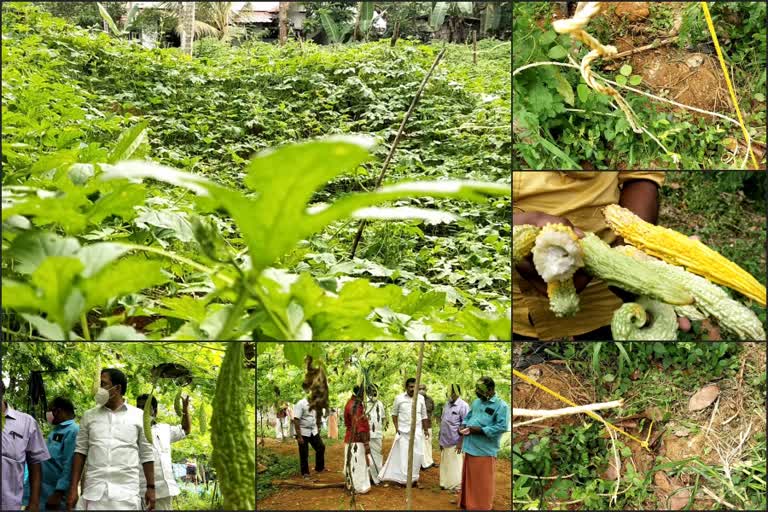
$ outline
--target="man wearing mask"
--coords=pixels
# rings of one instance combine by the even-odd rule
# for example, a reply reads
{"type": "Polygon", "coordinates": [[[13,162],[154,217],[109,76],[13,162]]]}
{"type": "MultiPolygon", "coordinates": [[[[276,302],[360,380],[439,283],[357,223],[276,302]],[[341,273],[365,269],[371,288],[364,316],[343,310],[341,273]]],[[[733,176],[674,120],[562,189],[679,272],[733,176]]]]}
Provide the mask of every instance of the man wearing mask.
{"type": "Polygon", "coordinates": [[[383,433],[387,427],[386,411],[384,405],[378,398],[378,387],[374,384],[367,386],[366,412],[370,427],[369,443],[372,461],[369,470],[374,485],[379,485],[380,481],[378,475],[383,463],[382,447],[383,433]]]}
{"type": "Polygon", "coordinates": [[[477,381],[475,391],[477,398],[472,404],[459,432],[462,436],[457,449],[465,454],[461,480],[460,503],[461,509],[482,510],[491,510],[495,492],[495,478],[496,460],[502,434],[507,431],[507,419],[509,412],[509,407],[504,401],[495,396],[495,384],[492,378],[484,376],[477,381]]]}
{"type": "Polygon", "coordinates": [[[424,456],[422,460],[422,469],[427,469],[433,466],[438,466],[434,461],[432,453],[431,430],[432,425],[431,420],[434,409],[434,402],[432,398],[428,396],[426,392],[427,388],[424,384],[420,384],[419,389],[420,389],[419,394],[424,397],[427,413],[427,422],[428,428],[425,432],[425,437],[424,456]]]}
{"type": "Polygon", "coordinates": [[[440,428],[439,443],[441,451],[440,482],[441,488],[453,491],[457,490],[460,484],[463,465],[463,457],[457,450],[456,446],[460,439],[459,428],[469,411],[469,406],[460,396],[461,390],[459,384],[451,384],[448,400],[443,409],[440,428]]]}
{"type": "Polygon", "coordinates": [[[408,378],[405,383],[406,392],[396,397],[391,410],[393,424],[397,432],[387,460],[377,477],[381,480],[395,482],[403,486],[407,485],[408,452],[411,423],[411,418],[413,399],[416,398],[417,402],[416,426],[414,438],[413,453],[413,468],[412,481],[414,486],[418,487],[419,472],[424,451],[424,440],[428,427],[427,412],[424,397],[415,392],[415,378],[408,378]],[[421,429],[419,429],[418,423],[421,423],[421,429]]]}
{"type": "Polygon", "coordinates": [[[31,416],[11,408],[4,400],[5,385],[0,379],[0,403],[3,425],[1,443],[2,455],[0,509],[5,510],[20,510],[24,488],[23,479],[25,461],[29,469],[30,493],[28,510],[39,510],[40,501],[42,465],[50,456],[37,423],[31,416]]]}
{"type": "Polygon", "coordinates": [[[66,497],[71,484],[72,462],[79,425],[74,421],[75,411],[73,403],[68,399],[61,397],[57,397],[50,403],[50,410],[46,414],[48,423],[55,426],[47,438],[47,447],[51,458],[42,464],[42,473],[41,510],[65,510],[66,504],[66,497]]]}
{"type": "MultiPolygon", "coordinates": [[[[188,412],[189,396],[182,398],[182,418],[181,425],[172,426],[166,423],[156,423],[158,401],[153,395],[152,400],[152,430],[155,476],[155,507],[159,510],[172,510],[172,497],[179,495],[180,491],[172,470],[171,444],[183,439],[190,433],[190,421],[188,412]]],[[[147,393],[137,397],[137,407],[143,410],[148,398],[147,393]]],[[[146,479],[140,472],[140,497],[146,493],[147,487],[146,479]]],[[[148,505],[143,499],[143,508],[148,505]]]]}
{"type": "Polygon", "coordinates": [[[147,483],[147,489],[144,496],[148,510],[155,510],[154,456],[152,446],[145,437],[143,426],[143,411],[128,404],[124,398],[128,382],[122,371],[115,369],[104,369],[101,373],[101,386],[95,397],[97,406],[85,412],[82,418],[80,430],[77,436],[70,488],[67,504],[68,510],[72,510],[76,504],[78,509],[95,510],[141,510],[139,474],[141,464],[147,483]],[[85,484],[82,494],[82,503],[78,502],[78,484],[87,460],[85,484]]]}

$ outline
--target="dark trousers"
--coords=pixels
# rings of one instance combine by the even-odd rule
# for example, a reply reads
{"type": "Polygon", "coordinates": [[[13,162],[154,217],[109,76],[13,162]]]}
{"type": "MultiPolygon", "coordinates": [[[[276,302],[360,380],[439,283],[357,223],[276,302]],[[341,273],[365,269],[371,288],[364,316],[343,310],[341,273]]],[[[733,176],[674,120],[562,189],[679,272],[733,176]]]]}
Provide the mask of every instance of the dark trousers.
{"type": "Polygon", "coordinates": [[[324,457],[325,447],[319,434],[310,437],[306,436],[302,436],[304,442],[299,445],[299,450],[301,471],[302,475],[309,475],[309,465],[308,461],[309,453],[309,445],[311,444],[316,453],[315,460],[315,468],[316,472],[324,471],[324,457]]]}

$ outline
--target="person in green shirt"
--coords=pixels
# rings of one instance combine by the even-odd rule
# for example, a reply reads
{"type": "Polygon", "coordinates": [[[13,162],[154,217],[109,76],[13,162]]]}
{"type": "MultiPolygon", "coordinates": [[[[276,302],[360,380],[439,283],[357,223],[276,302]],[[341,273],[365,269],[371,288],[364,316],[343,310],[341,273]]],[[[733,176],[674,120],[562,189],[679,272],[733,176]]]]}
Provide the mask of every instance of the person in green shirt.
{"type": "Polygon", "coordinates": [[[472,402],[470,409],[459,431],[462,436],[456,449],[465,453],[462,474],[460,505],[461,509],[482,510],[491,510],[495,493],[496,458],[500,447],[501,436],[507,431],[509,410],[508,404],[495,395],[495,383],[491,377],[483,376],[476,383],[475,392],[477,399],[472,402]]]}

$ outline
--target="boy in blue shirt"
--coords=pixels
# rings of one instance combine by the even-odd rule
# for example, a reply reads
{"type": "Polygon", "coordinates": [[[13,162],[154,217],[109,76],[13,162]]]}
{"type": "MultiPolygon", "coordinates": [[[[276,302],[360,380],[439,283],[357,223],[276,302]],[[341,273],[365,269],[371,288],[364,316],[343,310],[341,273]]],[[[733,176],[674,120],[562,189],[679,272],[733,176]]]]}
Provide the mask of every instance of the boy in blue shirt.
{"type": "Polygon", "coordinates": [[[507,430],[508,406],[504,401],[495,396],[495,383],[492,378],[484,376],[477,381],[475,391],[477,398],[472,404],[459,432],[462,436],[456,449],[465,453],[462,474],[460,505],[461,509],[482,510],[491,510],[495,493],[495,481],[496,459],[500,446],[500,439],[507,430]]]}

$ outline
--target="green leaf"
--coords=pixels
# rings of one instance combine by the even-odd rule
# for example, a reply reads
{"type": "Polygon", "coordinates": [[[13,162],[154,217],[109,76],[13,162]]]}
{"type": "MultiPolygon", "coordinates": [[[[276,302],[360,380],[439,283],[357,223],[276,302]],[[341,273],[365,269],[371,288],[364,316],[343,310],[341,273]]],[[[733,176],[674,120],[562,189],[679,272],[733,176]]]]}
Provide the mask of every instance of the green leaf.
{"type": "Polygon", "coordinates": [[[139,256],[129,256],[118,261],[114,264],[104,268],[92,277],[85,280],[82,285],[86,296],[88,309],[105,304],[110,298],[116,298],[164,283],[169,279],[161,272],[162,264],[155,260],[149,260],[139,256]]]}
{"type": "Polygon", "coordinates": [[[580,83],[577,87],[577,93],[580,100],[583,103],[587,101],[590,95],[590,89],[586,84],[580,83]]]}
{"type": "Polygon", "coordinates": [[[142,184],[128,183],[122,183],[114,186],[112,190],[101,196],[94,204],[86,214],[89,222],[98,225],[105,219],[113,215],[120,217],[124,220],[132,220],[136,215],[135,206],[143,204],[146,197],[146,192],[145,188],[142,184]]]}
{"type": "Polygon", "coordinates": [[[283,343],[284,356],[288,362],[300,368],[306,368],[305,357],[308,355],[313,357],[313,367],[320,362],[324,353],[321,343],[317,342],[292,342],[290,343],[283,343]]]}
{"type": "Polygon", "coordinates": [[[28,311],[26,310],[39,311],[41,308],[41,301],[35,289],[27,284],[9,279],[3,279],[2,286],[2,307],[9,309],[14,309],[18,311],[28,311]]]}
{"type": "Polygon", "coordinates": [[[48,312],[48,318],[56,323],[66,332],[78,319],[85,305],[85,301],[82,292],[75,286],[75,282],[83,268],[83,264],[76,258],[65,256],[48,256],[36,269],[31,276],[31,283],[42,292],[40,302],[41,310],[48,312]]]}
{"type": "Polygon", "coordinates": [[[99,272],[105,266],[123,255],[131,249],[123,244],[108,242],[102,242],[82,247],[77,254],[78,259],[83,263],[84,267],[82,272],[82,276],[88,278],[99,272]]]}
{"type": "Polygon", "coordinates": [[[331,17],[330,12],[326,9],[321,9],[319,12],[321,20],[322,25],[332,44],[337,44],[341,42],[342,37],[340,28],[336,21],[331,17]]]}
{"type": "Polygon", "coordinates": [[[80,245],[76,238],[65,238],[50,232],[25,232],[18,236],[13,242],[8,252],[17,262],[13,269],[21,274],[32,274],[48,256],[74,256],[80,249],[80,245]]]}
{"type": "Polygon", "coordinates": [[[183,242],[189,242],[195,239],[192,226],[186,214],[169,210],[147,210],[139,216],[133,222],[138,226],[144,228],[148,225],[170,230],[176,238],[183,242]]]}
{"type": "Polygon", "coordinates": [[[97,341],[136,341],[140,340],[142,341],[148,339],[144,335],[136,331],[134,327],[123,325],[113,325],[115,326],[110,326],[101,331],[99,335],[96,338],[97,341]]]}
{"type": "Polygon", "coordinates": [[[626,77],[630,76],[632,72],[632,67],[631,65],[625,64],[620,69],[620,73],[626,77]]]}
{"type": "Polygon", "coordinates": [[[362,208],[404,198],[425,196],[464,199],[481,202],[492,196],[510,196],[510,184],[452,180],[429,183],[403,183],[386,187],[376,192],[348,195],[328,207],[324,205],[307,210],[307,204],[317,190],[335,176],[353,169],[370,158],[368,151],[372,139],[346,136],[289,145],[265,152],[253,159],[247,167],[246,185],[257,193],[255,199],[247,198],[241,192],[224,188],[203,178],[150,162],[123,161],[103,173],[102,179],[150,177],[187,188],[208,197],[225,208],[236,222],[248,246],[254,273],[258,273],[293,248],[298,241],[318,232],[334,221],[351,216],[356,211],[362,208]]]}
{"type": "Polygon", "coordinates": [[[549,58],[556,60],[562,59],[566,56],[568,52],[564,47],[558,45],[551,48],[548,53],[549,58]]]}
{"type": "Polygon", "coordinates": [[[627,77],[622,75],[616,75],[615,80],[618,84],[622,85],[626,85],[627,81],[627,77]]]}
{"type": "Polygon", "coordinates": [[[61,327],[37,315],[33,315],[24,313],[21,313],[21,316],[36,328],[40,335],[51,340],[55,340],[59,341],[65,339],[64,332],[61,327]]]}
{"type": "Polygon", "coordinates": [[[632,75],[629,79],[630,86],[631,85],[637,85],[641,83],[642,81],[642,77],[639,75],[632,75]]]}
{"type": "Polygon", "coordinates": [[[547,45],[555,40],[557,36],[556,32],[552,30],[550,30],[545,32],[539,36],[539,43],[542,45],[547,45]]]}
{"type": "Polygon", "coordinates": [[[360,10],[359,16],[360,22],[360,30],[363,34],[367,33],[373,21],[374,13],[374,2],[367,1],[359,2],[360,10]]]}
{"type": "Polygon", "coordinates": [[[141,144],[146,140],[148,121],[143,121],[125,130],[120,136],[115,146],[108,156],[107,163],[114,164],[122,160],[126,160],[130,159],[141,144]]]}
{"type": "Polygon", "coordinates": [[[429,18],[429,25],[432,31],[437,31],[443,25],[449,6],[450,2],[436,2],[433,8],[429,18]]]}
{"type": "Polygon", "coordinates": [[[762,93],[755,93],[753,96],[754,99],[759,102],[764,102],[765,100],[765,95],[762,93]]]}
{"type": "Polygon", "coordinates": [[[112,18],[109,14],[107,10],[100,4],[102,3],[97,2],[98,9],[101,16],[106,22],[112,32],[116,36],[121,36],[121,31],[117,27],[112,18]]]}
{"type": "Polygon", "coordinates": [[[170,297],[162,299],[161,302],[167,308],[154,308],[153,312],[159,315],[191,321],[201,324],[207,315],[207,305],[205,301],[195,297],[185,295],[180,297],[170,297]]]}
{"type": "Polygon", "coordinates": [[[78,149],[68,149],[66,150],[62,150],[40,157],[30,169],[30,174],[40,174],[55,169],[62,170],[66,170],[73,164],[77,162],[79,151],[78,149]]]}
{"type": "Polygon", "coordinates": [[[569,105],[573,106],[575,101],[574,94],[571,84],[568,82],[558,70],[554,70],[554,74],[556,82],[555,86],[558,92],[563,98],[565,102],[569,105]]]}

